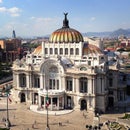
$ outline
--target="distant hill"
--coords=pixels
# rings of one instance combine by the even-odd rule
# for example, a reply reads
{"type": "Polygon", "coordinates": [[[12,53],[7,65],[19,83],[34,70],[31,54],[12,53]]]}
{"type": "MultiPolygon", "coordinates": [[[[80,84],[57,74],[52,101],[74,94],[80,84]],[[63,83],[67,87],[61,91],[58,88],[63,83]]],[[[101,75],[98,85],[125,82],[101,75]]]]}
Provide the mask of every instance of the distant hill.
{"type": "Polygon", "coordinates": [[[123,35],[127,37],[130,37],[130,29],[119,29],[115,31],[114,31],[109,35],[112,37],[117,37],[121,35],[123,35]]]}
{"type": "Polygon", "coordinates": [[[112,33],[110,32],[89,32],[85,33],[82,33],[83,36],[85,36],[92,37],[90,36],[99,37],[107,37],[112,33]]]}
{"type": "Polygon", "coordinates": [[[110,32],[91,32],[83,33],[83,36],[88,36],[88,37],[92,36],[99,37],[117,37],[121,35],[123,35],[127,37],[130,37],[130,29],[120,29],[110,32]]]}
{"type": "MultiPolygon", "coordinates": [[[[88,32],[82,33],[83,36],[94,37],[102,37],[100,38],[107,37],[113,37],[111,38],[116,37],[117,38],[119,36],[123,35],[130,38],[130,29],[120,29],[122,28],[119,29],[114,31],[108,32],[109,31],[99,32],[88,32]]],[[[27,38],[34,39],[38,37],[38,36],[31,36],[29,37],[24,37],[22,38],[27,38]]],[[[46,37],[50,37],[51,34],[48,34],[43,36],[39,36],[40,37],[45,38],[46,37]]],[[[7,39],[7,37],[0,37],[0,39],[7,39]]]]}

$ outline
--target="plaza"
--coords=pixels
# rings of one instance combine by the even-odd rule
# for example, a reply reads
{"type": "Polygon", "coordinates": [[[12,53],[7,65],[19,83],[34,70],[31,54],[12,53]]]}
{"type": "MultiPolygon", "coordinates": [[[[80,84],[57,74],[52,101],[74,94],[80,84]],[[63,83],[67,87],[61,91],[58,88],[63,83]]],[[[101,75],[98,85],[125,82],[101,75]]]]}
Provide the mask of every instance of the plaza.
{"type": "MultiPolygon", "coordinates": [[[[46,126],[46,110],[44,110],[44,112],[39,113],[33,108],[34,111],[30,110],[30,105],[28,105],[24,103],[10,103],[9,106],[9,117],[11,124],[10,130],[35,130],[33,129],[41,130],[45,130],[46,126]]],[[[53,111],[53,114],[49,114],[49,124],[50,130],[87,130],[86,125],[89,124],[87,125],[93,124],[93,113],[92,113],[85,111],[80,111],[78,108],[76,111],[76,109],[72,111],[69,110],[68,112],[64,110],[65,111],[61,111],[61,114],[58,110],[57,112],[59,113],[55,114],[56,111],[53,111]]],[[[119,118],[125,114],[121,113],[119,114],[104,114],[100,116],[100,123],[103,123],[109,120],[110,121],[116,121],[118,116],[119,118]]],[[[7,118],[6,117],[6,98],[2,98],[0,101],[0,107],[1,105],[0,112],[0,120],[1,122],[3,117],[7,118]]],[[[102,130],[107,130],[106,126],[104,125],[102,128],[102,130]]],[[[1,126],[4,126],[2,123],[1,126]]]]}

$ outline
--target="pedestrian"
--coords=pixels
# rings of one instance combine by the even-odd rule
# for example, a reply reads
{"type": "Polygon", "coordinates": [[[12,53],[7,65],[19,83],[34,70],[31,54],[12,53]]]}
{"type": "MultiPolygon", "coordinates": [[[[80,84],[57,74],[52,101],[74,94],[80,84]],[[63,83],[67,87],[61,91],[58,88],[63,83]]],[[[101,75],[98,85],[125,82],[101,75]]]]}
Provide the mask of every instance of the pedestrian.
{"type": "Polygon", "coordinates": [[[33,130],[35,127],[33,123],[32,126],[33,130]]]}

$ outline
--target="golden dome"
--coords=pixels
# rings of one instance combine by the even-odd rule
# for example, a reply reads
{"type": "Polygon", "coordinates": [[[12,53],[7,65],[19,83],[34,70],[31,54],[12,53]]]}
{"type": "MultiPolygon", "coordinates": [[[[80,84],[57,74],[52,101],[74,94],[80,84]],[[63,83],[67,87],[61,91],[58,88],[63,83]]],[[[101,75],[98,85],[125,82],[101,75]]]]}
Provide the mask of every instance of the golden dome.
{"type": "Polygon", "coordinates": [[[64,13],[65,17],[63,21],[63,27],[53,32],[51,36],[50,37],[49,41],[53,43],[64,43],[62,42],[67,43],[74,43],[75,42],[76,43],[83,42],[83,38],[81,34],[81,33],[76,30],[69,27],[69,21],[67,19],[67,14],[69,13],[64,13]]]}

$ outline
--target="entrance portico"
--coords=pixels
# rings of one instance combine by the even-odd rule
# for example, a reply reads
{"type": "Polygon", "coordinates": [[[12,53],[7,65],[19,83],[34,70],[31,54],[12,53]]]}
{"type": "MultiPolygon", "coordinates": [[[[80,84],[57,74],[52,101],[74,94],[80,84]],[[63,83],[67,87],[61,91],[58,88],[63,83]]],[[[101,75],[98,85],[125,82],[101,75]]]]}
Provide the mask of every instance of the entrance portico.
{"type": "MultiPolygon", "coordinates": [[[[65,101],[64,97],[64,93],[65,95],[64,90],[48,90],[48,96],[49,104],[48,109],[53,110],[59,110],[64,109],[64,99],[65,101]]],[[[46,108],[46,102],[47,90],[39,90],[38,94],[39,98],[39,104],[38,105],[43,107],[46,108]]]]}

